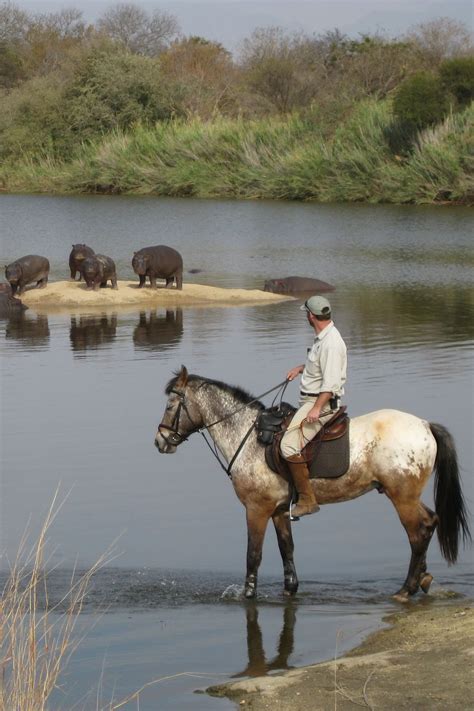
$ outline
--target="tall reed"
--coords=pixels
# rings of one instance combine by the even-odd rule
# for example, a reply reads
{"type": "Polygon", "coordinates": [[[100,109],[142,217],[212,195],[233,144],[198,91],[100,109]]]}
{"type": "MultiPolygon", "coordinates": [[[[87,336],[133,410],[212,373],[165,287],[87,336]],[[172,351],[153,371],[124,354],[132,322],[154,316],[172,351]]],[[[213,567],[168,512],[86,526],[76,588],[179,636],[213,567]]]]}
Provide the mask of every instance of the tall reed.
{"type": "Polygon", "coordinates": [[[47,708],[53,690],[57,687],[62,673],[81,639],[74,632],[92,576],[106,561],[106,556],[102,556],[87,572],[72,579],[67,593],[56,605],[49,606],[45,553],[47,543],[46,536],[58,510],[56,506],[57,492],[36,542],[29,550],[27,536],[23,538],[16,560],[12,566],[0,599],[0,710],[5,711],[41,711],[47,708]]]}

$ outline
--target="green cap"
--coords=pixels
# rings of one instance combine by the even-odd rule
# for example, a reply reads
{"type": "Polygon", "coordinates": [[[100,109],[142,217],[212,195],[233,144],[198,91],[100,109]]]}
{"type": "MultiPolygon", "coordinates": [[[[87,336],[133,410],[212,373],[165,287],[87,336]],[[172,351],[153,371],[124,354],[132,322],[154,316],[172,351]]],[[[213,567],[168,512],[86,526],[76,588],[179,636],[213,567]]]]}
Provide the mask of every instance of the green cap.
{"type": "Polygon", "coordinates": [[[321,295],[316,295],[309,298],[299,309],[309,311],[314,315],[319,316],[329,316],[331,312],[331,307],[329,301],[321,295]]]}

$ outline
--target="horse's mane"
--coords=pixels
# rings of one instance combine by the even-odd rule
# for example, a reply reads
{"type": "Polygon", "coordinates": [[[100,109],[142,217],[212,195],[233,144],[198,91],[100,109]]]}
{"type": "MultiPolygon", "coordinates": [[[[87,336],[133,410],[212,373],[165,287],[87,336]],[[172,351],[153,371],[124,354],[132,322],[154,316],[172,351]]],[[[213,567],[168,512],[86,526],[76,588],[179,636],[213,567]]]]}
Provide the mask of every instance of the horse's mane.
{"type": "MultiPolygon", "coordinates": [[[[248,404],[253,401],[255,405],[261,409],[265,409],[263,403],[256,399],[247,391],[237,386],[233,386],[220,381],[192,374],[188,374],[188,382],[199,382],[203,385],[211,385],[219,389],[232,395],[239,402],[243,404],[248,404]]],[[[166,395],[169,395],[176,385],[179,376],[178,374],[168,382],[165,391],[166,395]]]]}

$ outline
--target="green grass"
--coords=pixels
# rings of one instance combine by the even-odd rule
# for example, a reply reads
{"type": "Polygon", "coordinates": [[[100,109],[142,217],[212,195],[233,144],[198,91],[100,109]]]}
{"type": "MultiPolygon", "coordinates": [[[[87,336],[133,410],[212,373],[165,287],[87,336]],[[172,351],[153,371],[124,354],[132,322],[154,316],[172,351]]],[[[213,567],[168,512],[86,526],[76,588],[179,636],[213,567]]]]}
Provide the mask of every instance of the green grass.
{"type": "Polygon", "coordinates": [[[331,138],[323,140],[321,127],[297,117],[252,121],[220,119],[207,123],[196,119],[186,122],[179,121],[157,124],[153,129],[138,125],[128,133],[116,132],[97,141],[79,146],[74,156],[67,162],[54,160],[47,155],[29,155],[0,167],[0,184],[5,192],[84,193],[126,193],[130,194],[260,199],[313,200],[323,202],[350,202],[427,203],[451,201],[469,203],[473,202],[473,106],[447,118],[444,122],[419,134],[414,149],[401,156],[394,154],[390,146],[389,135],[393,122],[390,102],[367,101],[356,106],[350,116],[337,127],[331,138]]]}

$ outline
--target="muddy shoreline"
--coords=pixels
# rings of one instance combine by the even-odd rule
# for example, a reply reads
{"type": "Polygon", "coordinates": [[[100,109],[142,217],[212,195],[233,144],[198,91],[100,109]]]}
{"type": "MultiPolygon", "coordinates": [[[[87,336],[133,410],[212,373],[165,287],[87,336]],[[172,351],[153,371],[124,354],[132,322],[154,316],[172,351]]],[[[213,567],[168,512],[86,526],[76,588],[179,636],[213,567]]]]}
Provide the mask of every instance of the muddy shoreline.
{"type": "Polygon", "coordinates": [[[454,710],[468,708],[474,698],[474,608],[472,599],[454,603],[426,600],[388,616],[383,620],[391,626],[373,633],[360,645],[340,658],[271,676],[252,678],[211,687],[206,691],[213,696],[226,697],[236,702],[239,707],[260,711],[271,709],[278,711],[346,711],[360,707],[392,711],[396,709],[454,710]]]}

